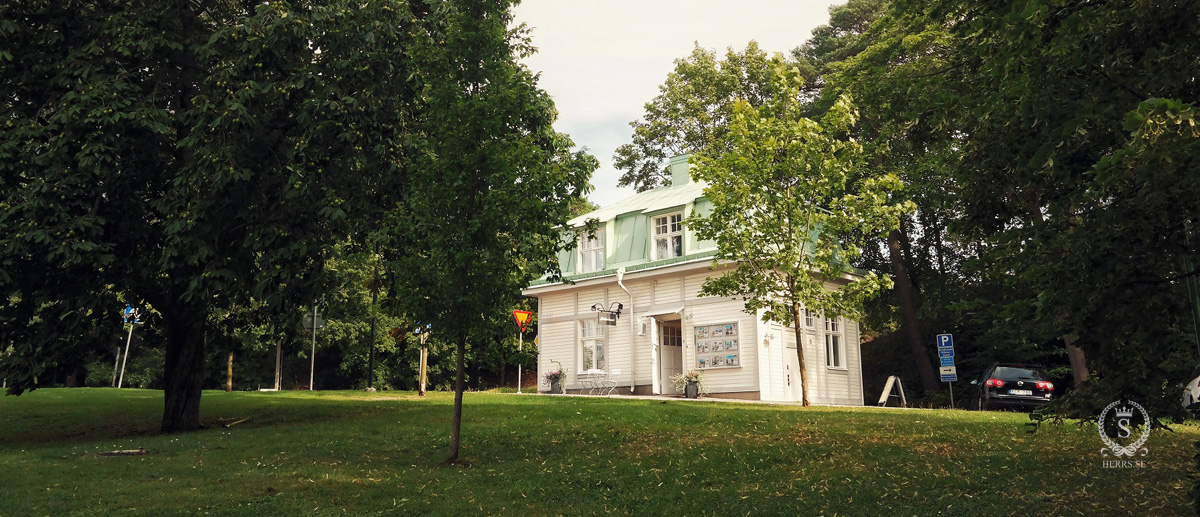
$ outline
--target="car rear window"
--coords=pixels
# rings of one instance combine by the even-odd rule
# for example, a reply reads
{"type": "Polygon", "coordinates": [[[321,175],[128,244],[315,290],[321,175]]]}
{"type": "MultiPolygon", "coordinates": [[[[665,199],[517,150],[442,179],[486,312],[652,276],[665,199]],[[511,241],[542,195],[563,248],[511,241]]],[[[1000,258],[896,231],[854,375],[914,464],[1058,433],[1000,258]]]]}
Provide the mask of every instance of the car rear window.
{"type": "Polygon", "coordinates": [[[992,376],[1004,380],[1032,379],[1035,380],[1045,380],[1045,376],[1039,370],[1027,368],[1015,367],[997,366],[992,376]]]}

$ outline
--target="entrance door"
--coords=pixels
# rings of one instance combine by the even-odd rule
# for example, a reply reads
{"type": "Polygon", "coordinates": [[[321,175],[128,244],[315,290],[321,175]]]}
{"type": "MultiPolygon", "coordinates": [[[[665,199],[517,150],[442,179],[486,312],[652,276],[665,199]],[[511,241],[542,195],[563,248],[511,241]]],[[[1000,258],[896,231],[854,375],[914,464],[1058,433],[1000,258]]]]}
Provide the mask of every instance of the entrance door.
{"type": "Polygon", "coordinates": [[[683,373],[683,355],[681,321],[667,321],[659,323],[660,327],[659,352],[660,378],[662,383],[662,394],[677,394],[682,392],[674,387],[671,378],[676,375],[683,373]]]}
{"type": "Polygon", "coordinates": [[[785,397],[790,401],[801,401],[803,392],[800,375],[799,359],[795,345],[795,341],[793,341],[783,349],[785,370],[785,397]]]}

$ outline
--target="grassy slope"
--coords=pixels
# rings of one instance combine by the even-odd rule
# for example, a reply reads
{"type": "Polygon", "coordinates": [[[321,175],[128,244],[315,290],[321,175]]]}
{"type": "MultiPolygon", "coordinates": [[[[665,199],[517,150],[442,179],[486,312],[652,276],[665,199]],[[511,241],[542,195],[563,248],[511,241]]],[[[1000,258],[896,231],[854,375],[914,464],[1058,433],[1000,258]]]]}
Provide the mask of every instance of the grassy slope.
{"type": "Polygon", "coordinates": [[[0,515],[96,514],[123,511],[153,514],[193,511],[248,515],[411,513],[458,515],[466,513],[815,514],[1127,514],[1185,514],[1187,471],[1200,430],[1187,425],[1150,437],[1146,469],[1103,469],[1100,441],[1093,427],[1053,426],[1034,436],[1025,433],[1024,414],[848,408],[804,408],[727,403],[701,403],[468,393],[465,404],[462,456],[470,466],[442,467],[453,397],[437,392],[422,400],[410,394],[341,392],[204,393],[204,420],[216,427],[219,419],[252,418],[236,426],[174,436],[153,435],[161,407],[161,392],[101,389],[49,389],[0,400],[0,515]],[[141,447],[151,450],[146,456],[102,457],[98,452],[141,447]]]}

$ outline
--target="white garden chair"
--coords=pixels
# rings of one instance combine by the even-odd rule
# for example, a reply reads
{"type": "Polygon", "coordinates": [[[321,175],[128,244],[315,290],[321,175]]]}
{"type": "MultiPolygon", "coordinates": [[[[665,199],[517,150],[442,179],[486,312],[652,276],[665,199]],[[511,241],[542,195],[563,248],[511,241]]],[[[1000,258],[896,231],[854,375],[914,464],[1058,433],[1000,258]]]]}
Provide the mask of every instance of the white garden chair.
{"type": "Polygon", "coordinates": [[[619,379],[621,374],[621,369],[611,369],[606,377],[599,382],[599,393],[603,395],[611,395],[619,383],[619,379]]]}

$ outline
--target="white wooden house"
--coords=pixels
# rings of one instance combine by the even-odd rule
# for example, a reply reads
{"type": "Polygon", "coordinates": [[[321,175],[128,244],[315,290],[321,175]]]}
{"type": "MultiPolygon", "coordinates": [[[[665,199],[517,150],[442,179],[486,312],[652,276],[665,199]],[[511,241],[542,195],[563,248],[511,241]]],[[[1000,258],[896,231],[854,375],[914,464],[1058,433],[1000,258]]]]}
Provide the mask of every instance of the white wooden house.
{"type": "MultiPolygon", "coordinates": [[[[690,180],[686,155],[671,158],[672,185],[649,190],[569,221],[571,227],[582,227],[589,218],[600,221],[594,237],[582,236],[577,248],[559,256],[566,282],[537,281],[522,292],[538,299],[539,379],[561,365],[566,374],[565,388],[570,392],[586,389],[599,378],[615,379],[615,394],[676,394],[671,375],[698,369],[713,397],[797,402],[802,396],[794,330],[745,312],[742,300],[728,297],[703,297],[698,293],[704,280],[732,267],[723,263],[714,268],[715,242],[700,240],[681,222],[694,212],[704,213],[712,207],[703,196],[704,185],[690,180]],[[601,323],[599,309],[615,309],[619,303],[622,309],[614,327],[601,323]]],[[[858,325],[855,321],[805,312],[803,337],[812,403],[862,405],[863,393],[858,325]]],[[[548,391],[550,386],[540,383],[540,391],[548,391]]]]}

